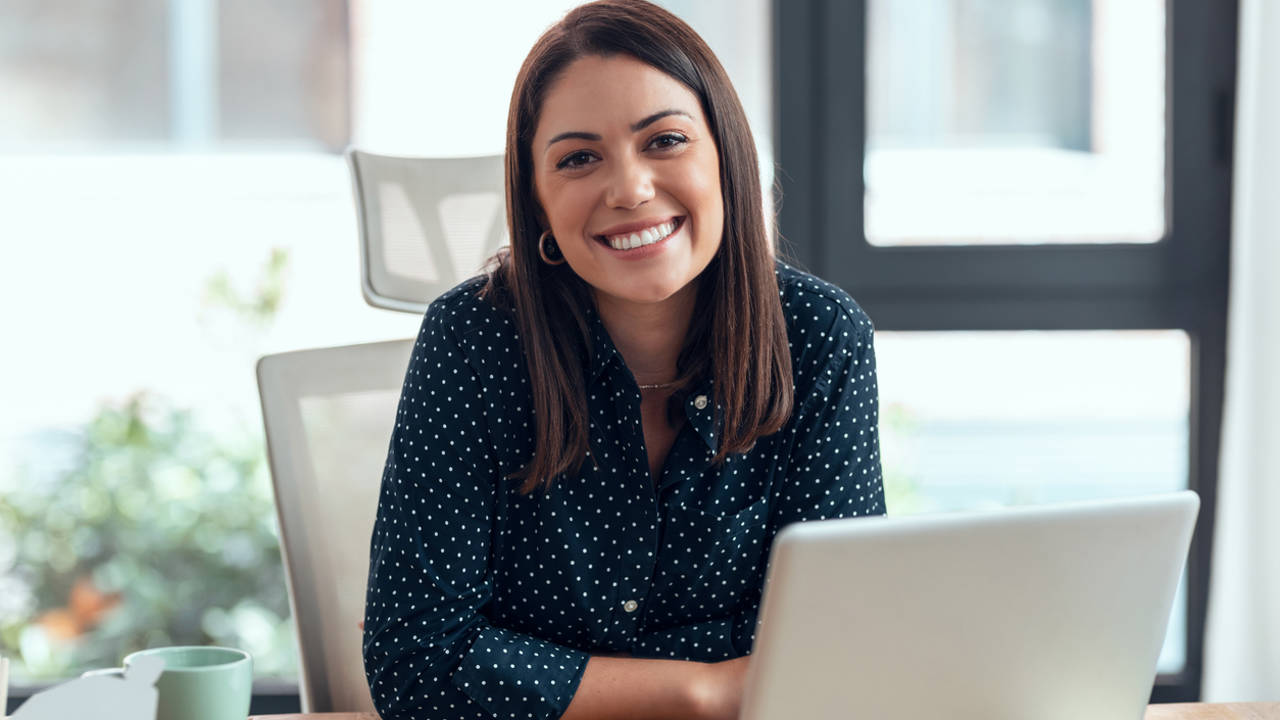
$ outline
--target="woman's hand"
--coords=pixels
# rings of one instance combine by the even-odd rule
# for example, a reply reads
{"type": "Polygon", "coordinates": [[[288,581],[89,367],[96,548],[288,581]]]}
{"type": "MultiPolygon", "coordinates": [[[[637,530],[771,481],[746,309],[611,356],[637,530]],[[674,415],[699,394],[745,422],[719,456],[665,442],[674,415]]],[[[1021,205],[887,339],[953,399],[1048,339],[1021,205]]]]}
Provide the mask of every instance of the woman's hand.
{"type": "Polygon", "coordinates": [[[748,655],[739,658],[707,664],[704,671],[695,681],[695,703],[699,710],[698,717],[704,720],[736,720],[740,711],[750,659],[748,655]]]}

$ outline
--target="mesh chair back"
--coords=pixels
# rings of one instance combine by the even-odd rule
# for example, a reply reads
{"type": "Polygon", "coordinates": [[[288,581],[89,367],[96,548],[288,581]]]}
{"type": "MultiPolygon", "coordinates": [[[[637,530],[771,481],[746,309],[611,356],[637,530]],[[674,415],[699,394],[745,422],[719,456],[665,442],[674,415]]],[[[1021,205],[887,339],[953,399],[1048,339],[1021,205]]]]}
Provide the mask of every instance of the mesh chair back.
{"type": "Polygon", "coordinates": [[[440,159],[378,155],[352,148],[347,151],[358,215],[362,265],[362,286],[366,301],[372,306],[421,314],[436,296],[478,272],[486,259],[508,240],[502,155],[440,159]]]}
{"type": "Polygon", "coordinates": [[[384,464],[413,340],[406,340],[293,352],[262,357],[257,369],[289,593],[301,656],[301,703],[303,712],[357,712],[374,710],[363,668],[360,623],[363,619],[370,541],[384,464]]]}

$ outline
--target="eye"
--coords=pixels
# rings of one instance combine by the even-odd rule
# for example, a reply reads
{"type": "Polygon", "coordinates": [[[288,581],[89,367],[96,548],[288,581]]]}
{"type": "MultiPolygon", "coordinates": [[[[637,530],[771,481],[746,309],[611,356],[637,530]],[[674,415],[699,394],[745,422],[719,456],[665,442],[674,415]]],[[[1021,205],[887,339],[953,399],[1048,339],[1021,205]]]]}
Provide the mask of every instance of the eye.
{"type": "Polygon", "coordinates": [[[688,142],[687,137],[678,133],[670,132],[656,136],[651,142],[651,146],[664,150],[669,149],[688,142]]]}
{"type": "Polygon", "coordinates": [[[585,151],[577,151],[563,158],[556,166],[557,169],[577,169],[585,166],[592,158],[591,154],[585,151]]]}

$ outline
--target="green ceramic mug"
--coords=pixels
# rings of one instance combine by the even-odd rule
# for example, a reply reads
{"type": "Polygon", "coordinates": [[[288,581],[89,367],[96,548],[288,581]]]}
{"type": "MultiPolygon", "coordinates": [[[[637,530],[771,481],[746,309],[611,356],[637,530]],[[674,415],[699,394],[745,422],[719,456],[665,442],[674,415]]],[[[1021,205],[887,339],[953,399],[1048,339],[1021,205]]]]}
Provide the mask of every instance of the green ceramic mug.
{"type": "Polygon", "coordinates": [[[209,646],[178,646],[141,650],[124,657],[124,668],[86,673],[86,675],[115,674],[123,675],[134,661],[145,656],[164,660],[164,668],[157,681],[158,701],[156,720],[247,720],[252,691],[253,669],[251,656],[243,650],[209,646]]]}

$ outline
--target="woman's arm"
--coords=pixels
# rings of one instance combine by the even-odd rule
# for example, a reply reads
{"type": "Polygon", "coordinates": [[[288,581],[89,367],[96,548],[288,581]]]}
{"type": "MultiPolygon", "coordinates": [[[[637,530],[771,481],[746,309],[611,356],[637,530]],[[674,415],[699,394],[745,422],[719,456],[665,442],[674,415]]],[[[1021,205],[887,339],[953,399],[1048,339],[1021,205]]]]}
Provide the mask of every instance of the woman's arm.
{"type": "Polygon", "coordinates": [[[820,355],[828,359],[816,374],[812,389],[806,397],[798,397],[791,456],[785,480],[777,485],[771,505],[769,527],[769,541],[785,526],[792,522],[886,514],[878,432],[879,409],[876,364],[871,323],[860,310],[855,315],[838,310],[835,325],[825,333],[826,342],[820,355]]]}
{"type": "Polygon", "coordinates": [[[711,666],[705,663],[676,660],[630,658],[619,655],[595,655],[590,658],[579,686],[561,720],[696,720],[703,717],[699,682],[711,666]]]}
{"type": "Polygon", "coordinates": [[[464,351],[465,344],[455,329],[473,320],[474,307],[448,294],[428,309],[410,360],[392,434],[372,536],[363,646],[365,669],[375,707],[384,720],[405,720],[432,717],[491,719],[512,717],[553,720],[567,708],[589,659],[587,653],[493,625],[480,610],[492,600],[492,580],[489,566],[494,504],[501,479],[486,416],[501,399],[488,396],[464,351]]]}
{"type": "Polygon", "coordinates": [[[576,695],[561,720],[734,720],[739,716],[750,656],[713,663],[655,659],[631,659],[624,654],[592,655],[576,695]]]}

